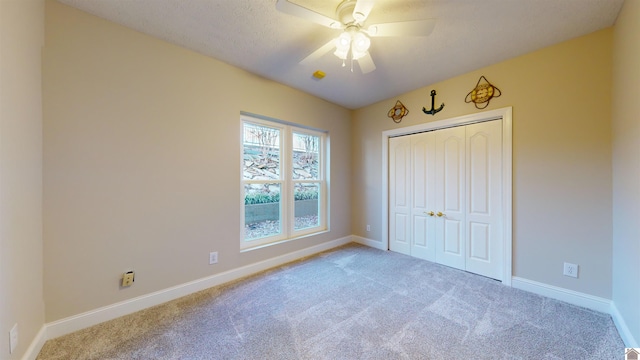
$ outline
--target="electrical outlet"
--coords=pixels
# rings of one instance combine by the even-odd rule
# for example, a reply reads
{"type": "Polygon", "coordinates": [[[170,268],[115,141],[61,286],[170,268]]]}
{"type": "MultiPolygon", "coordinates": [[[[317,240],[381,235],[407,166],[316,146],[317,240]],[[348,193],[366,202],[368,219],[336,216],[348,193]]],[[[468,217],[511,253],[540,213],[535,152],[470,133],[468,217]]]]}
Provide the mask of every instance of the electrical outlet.
{"type": "Polygon", "coordinates": [[[210,252],[209,257],[209,264],[216,264],[218,261],[218,252],[210,252]]]}
{"type": "Polygon", "coordinates": [[[10,337],[10,354],[14,352],[18,344],[18,324],[16,323],[11,329],[9,333],[10,337]]]}
{"type": "Polygon", "coordinates": [[[563,275],[571,277],[578,278],[578,270],[579,266],[575,264],[567,263],[565,261],[564,266],[564,268],[563,275]]]}
{"type": "Polygon", "coordinates": [[[133,271],[129,271],[124,274],[122,280],[122,287],[127,287],[132,285],[134,281],[135,275],[133,271]]]}
{"type": "Polygon", "coordinates": [[[371,231],[370,225],[368,223],[366,226],[366,231],[369,232],[371,231]]]}

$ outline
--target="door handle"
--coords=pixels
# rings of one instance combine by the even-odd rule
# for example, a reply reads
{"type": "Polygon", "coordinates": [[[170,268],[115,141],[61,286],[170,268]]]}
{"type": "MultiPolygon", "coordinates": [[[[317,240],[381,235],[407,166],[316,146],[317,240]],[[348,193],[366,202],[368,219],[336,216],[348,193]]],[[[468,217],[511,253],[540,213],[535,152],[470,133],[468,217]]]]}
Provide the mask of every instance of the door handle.
{"type": "Polygon", "coordinates": [[[436,215],[439,217],[447,216],[443,213],[441,212],[440,212],[439,211],[436,215]]]}
{"type": "Polygon", "coordinates": [[[431,212],[424,212],[424,214],[426,214],[430,216],[434,216],[435,215],[433,211],[429,211],[431,212]]]}

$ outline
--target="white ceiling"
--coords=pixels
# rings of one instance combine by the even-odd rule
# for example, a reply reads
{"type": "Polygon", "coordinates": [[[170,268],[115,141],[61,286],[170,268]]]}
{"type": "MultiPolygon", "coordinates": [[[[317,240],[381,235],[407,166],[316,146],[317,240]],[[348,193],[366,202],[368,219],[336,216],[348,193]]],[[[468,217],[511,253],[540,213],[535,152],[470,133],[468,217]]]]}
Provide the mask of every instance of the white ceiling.
{"type": "MultiPolygon", "coordinates": [[[[435,29],[429,37],[373,38],[370,53],[378,69],[363,75],[355,64],[353,73],[331,52],[311,64],[299,65],[299,61],[335,36],[340,32],[276,11],[275,0],[57,0],[63,3],[111,21],[195,51],[322,98],[350,109],[356,109],[443,80],[613,25],[624,0],[377,0],[366,24],[436,18],[435,29]],[[311,74],[320,69],[327,75],[323,80],[315,80],[311,74]]],[[[342,0],[289,0],[294,3],[330,17],[335,17],[335,9],[342,0]]]]}

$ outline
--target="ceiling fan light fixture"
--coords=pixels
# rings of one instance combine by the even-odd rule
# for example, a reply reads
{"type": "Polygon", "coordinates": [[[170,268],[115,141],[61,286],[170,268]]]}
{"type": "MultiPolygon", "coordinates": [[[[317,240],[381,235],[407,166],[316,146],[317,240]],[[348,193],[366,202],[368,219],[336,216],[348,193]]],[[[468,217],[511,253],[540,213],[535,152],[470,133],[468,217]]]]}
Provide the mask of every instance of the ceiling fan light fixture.
{"type": "Polygon", "coordinates": [[[357,49],[353,48],[352,47],[351,56],[353,60],[358,60],[363,57],[367,54],[367,51],[358,51],[357,49]]]}
{"type": "Polygon", "coordinates": [[[358,31],[353,36],[353,40],[351,45],[352,59],[357,60],[361,58],[366,55],[371,43],[367,35],[362,32],[358,31]]]}
{"type": "Polygon", "coordinates": [[[350,34],[346,32],[344,32],[337,37],[335,42],[336,44],[336,48],[339,49],[348,51],[349,48],[351,44],[352,39],[350,34]]]}
{"type": "Polygon", "coordinates": [[[362,53],[366,52],[369,49],[371,42],[368,36],[362,32],[358,31],[355,35],[354,33],[352,46],[354,51],[356,51],[362,53]]]}
{"type": "Polygon", "coordinates": [[[352,58],[353,60],[357,60],[361,58],[367,54],[366,50],[365,52],[363,52],[357,51],[354,47],[352,50],[352,58]]]}
{"type": "Polygon", "coordinates": [[[334,53],[339,59],[346,60],[348,56],[348,49],[345,49],[347,50],[337,48],[335,52],[334,53]]]}
{"type": "Polygon", "coordinates": [[[341,33],[335,40],[336,49],[334,53],[337,57],[343,60],[347,59],[348,54],[351,47],[352,38],[350,34],[346,32],[341,33]]]}

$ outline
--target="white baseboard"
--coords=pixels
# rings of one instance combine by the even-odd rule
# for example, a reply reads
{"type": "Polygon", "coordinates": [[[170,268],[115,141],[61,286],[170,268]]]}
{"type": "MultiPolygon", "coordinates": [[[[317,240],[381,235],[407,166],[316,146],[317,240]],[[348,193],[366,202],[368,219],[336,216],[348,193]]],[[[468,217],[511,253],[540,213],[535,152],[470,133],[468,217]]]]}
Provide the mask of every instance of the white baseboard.
{"type": "MultiPolygon", "coordinates": [[[[35,360],[46,341],[67,334],[110,320],[203,290],[250,275],[343,245],[354,242],[382,250],[388,250],[385,243],[357,236],[348,236],[335,240],[228,271],[159,291],[107,306],[46,324],[41,329],[30,345],[22,360],[35,360]]],[[[639,347],[638,343],[631,334],[624,320],[611,300],[606,299],[522,278],[512,277],[512,287],[594,310],[610,314],[624,342],[627,347],[639,347]]]]}
{"type": "Polygon", "coordinates": [[[353,235],[352,237],[353,241],[354,242],[367,246],[378,249],[388,251],[387,244],[380,241],[377,241],[353,235]]]}
{"type": "Polygon", "coordinates": [[[618,331],[626,347],[631,348],[639,348],[640,346],[638,342],[631,333],[627,325],[625,320],[619,312],[614,302],[611,303],[610,313],[618,331]]]}
{"type": "Polygon", "coordinates": [[[43,325],[32,342],[30,344],[22,358],[22,360],[35,360],[47,339],[46,338],[46,325],[43,325]]]}
{"type": "Polygon", "coordinates": [[[514,277],[512,279],[512,287],[547,297],[566,302],[575,305],[591,309],[599,312],[610,313],[611,305],[611,300],[590,295],[563,288],[558,287],[522,278],[514,277]]]}
{"type": "Polygon", "coordinates": [[[51,339],[77,331],[82,329],[169,301],[234,280],[247,276],[312,255],[349,243],[354,241],[351,236],[338,239],[255,263],[169,288],[103,307],[49,323],[45,324],[45,332],[42,343],[38,348],[37,343],[34,349],[39,351],[46,340],[51,339]]]}

